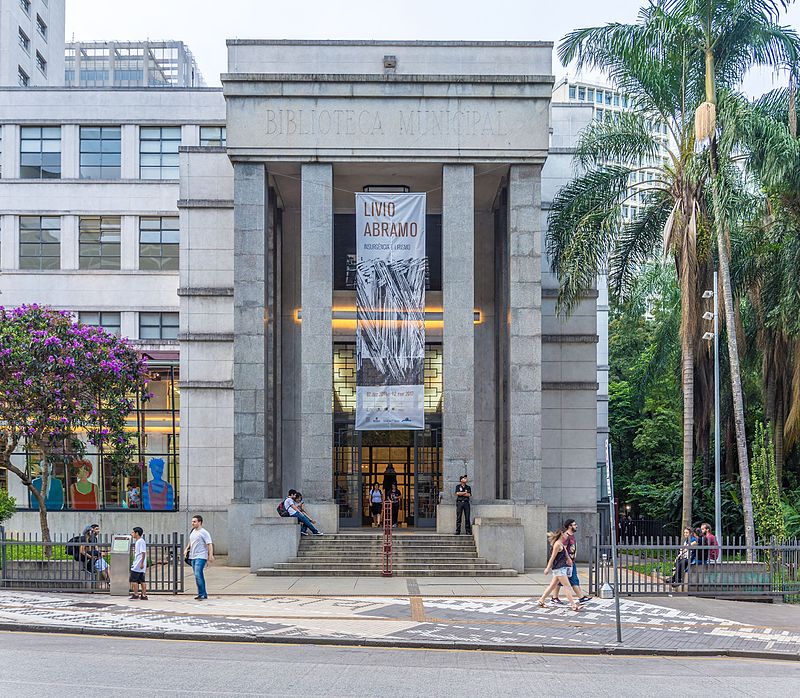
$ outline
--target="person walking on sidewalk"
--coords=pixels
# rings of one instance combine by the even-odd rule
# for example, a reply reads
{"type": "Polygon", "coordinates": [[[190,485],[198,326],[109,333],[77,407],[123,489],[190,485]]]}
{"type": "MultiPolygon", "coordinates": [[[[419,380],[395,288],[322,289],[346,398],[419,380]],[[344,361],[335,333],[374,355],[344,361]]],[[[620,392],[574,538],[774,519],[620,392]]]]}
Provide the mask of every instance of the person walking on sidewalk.
{"type": "Polygon", "coordinates": [[[132,530],[132,535],[134,542],[134,558],[130,573],[131,593],[130,600],[147,600],[145,574],[147,566],[147,548],[146,543],[143,537],[143,529],[135,526],[132,530]],[[139,589],[137,594],[137,585],[139,589]]]}
{"type": "Polygon", "coordinates": [[[189,541],[185,553],[188,557],[193,570],[197,587],[197,592],[196,600],[203,600],[208,599],[204,574],[205,566],[214,562],[213,545],[212,539],[209,533],[203,526],[203,516],[196,515],[191,519],[192,530],[189,537],[189,541]]]}
{"type": "Polygon", "coordinates": [[[314,525],[314,522],[301,510],[302,506],[302,494],[294,490],[290,490],[289,494],[284,501],[284,507],[291,517],[295,517],[301,523],[301,535],[305,536],[309,535],[309,530],[315,535],[323,535],[314,525]]]}
{"type": "Polygon", "coordinates": [[[548,534],[548,539],[553,548],[547,566],[544,571],[545,576],[552,571],[552,581],[537,602],[539,607],[543,608],[546,606],[545,601],[548,595],[559,584],[564,587],[564,591],[573,611],[580,611],[582,607],[574,599],[569,582],[569,568],[573,563],[567,551],[568,534],[562,527],[548,534]]]}
{"type": "MultiPolygon", "coordinates": [[[[577,570],[576,557],[577,544],[576,543],[576,536],[578,525],[574,519],[568,519],[564,521],[563,528],[568,534],[566,546],[568,555],[572,561],[572,565],[570,569],[569,581],[573,591],[577,598],[579,603],[584,603],[589,601],[590,597],[583,594],[581,588],[577,570]]],[[[551,600],[557,604],[564,603],[559,599],[560,585],[557,585],[551,600]]]]}
{"type": "Polygon", "coordinates": [[[455,490],[456,502],[456,529],[455,534],[460,536],[461,530],[461,521],[463,515],[465,518],[465,531],[468,536],[472,534],[471,525],[471,514],[470,510],[471,488],[467,483],[467,474],[460,476],[460,481],[455,490]]]}

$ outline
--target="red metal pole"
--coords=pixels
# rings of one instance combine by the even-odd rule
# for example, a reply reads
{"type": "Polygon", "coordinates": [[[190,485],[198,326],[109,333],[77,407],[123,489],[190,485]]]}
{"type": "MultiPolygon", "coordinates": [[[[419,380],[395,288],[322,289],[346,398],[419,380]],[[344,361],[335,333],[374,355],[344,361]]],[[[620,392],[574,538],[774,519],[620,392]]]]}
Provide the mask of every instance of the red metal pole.
{"type": "Polygon", "coordinates": [[[382,576],[389,577],[393,575],[392,564],[392,504],[391,500],[388,496],[383,503],[383,565],[382,576]]]}

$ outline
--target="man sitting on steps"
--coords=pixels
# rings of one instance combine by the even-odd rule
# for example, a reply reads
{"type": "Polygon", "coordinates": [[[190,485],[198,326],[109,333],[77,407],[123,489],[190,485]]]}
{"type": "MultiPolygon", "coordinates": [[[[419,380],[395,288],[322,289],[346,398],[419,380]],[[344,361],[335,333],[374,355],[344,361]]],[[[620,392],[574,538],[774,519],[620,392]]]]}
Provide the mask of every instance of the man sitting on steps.
{"type": "Polygon", "coordinates": [[[300,503],[302,499],[301,495],[296,490],[292,489],[284,501],[284,507],[290,516],[297,518],[301,525],[301,535],[305,536],[309,535],[309,530],[315,535],[323,535],[320,531],[314,527],[314,523],[307,515],[302,512],[300,503]]]}

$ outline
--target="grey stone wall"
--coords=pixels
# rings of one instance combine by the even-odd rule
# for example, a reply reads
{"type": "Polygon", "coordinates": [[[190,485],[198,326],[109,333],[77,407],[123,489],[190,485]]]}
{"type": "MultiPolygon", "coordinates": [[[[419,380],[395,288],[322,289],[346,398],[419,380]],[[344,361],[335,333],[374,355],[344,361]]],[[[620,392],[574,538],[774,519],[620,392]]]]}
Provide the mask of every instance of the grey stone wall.
{"type": "Polygon", "coordinates": [[[301,302],[302,312],[301,335],[301,420],[300,431],[301,453],[301,491],[310,502],[332,500],[332,330],[331,319],[333,292],[332,272],[333,236],[333,172],[331,164],[303,164],[301,168],[302,187],[301,234],[301,302]]]}
{"type": "Polygon", "coordinates": [[[443,197],[442,242],[443,326],[443,489],[446,500],[451,498],[461,475],[466,473],[471,480],[474,475],[475,426],[474,421],[474,169],[472,165],[444,165],[442,173],[443,197]]]}

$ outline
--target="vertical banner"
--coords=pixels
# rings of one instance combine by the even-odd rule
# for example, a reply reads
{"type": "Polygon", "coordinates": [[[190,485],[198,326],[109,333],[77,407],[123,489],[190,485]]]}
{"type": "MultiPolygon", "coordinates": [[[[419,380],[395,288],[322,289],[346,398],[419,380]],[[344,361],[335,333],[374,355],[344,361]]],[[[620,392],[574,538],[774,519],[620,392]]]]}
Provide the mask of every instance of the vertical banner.
{"type": "Polygon", "coordinates": [[[424,310],[426,266],[425,231],[426,194],[384,194],[356,193],[356,251],[357,261],[356,294],[357,325],[356,334],[356,430],[424,429],[424,386],[423,382],[425,343],[424,310]]]}

